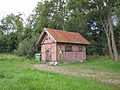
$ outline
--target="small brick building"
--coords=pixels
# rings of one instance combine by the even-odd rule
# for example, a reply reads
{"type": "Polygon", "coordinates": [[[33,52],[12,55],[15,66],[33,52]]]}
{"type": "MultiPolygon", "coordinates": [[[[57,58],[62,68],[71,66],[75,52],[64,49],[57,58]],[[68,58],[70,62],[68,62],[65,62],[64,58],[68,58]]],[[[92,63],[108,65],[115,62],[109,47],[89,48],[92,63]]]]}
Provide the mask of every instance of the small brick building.
{"type": "Polygon", "coordinates": [[[44,29],[41,33],[38,40],[37,40],[36,44],[41,47],[41,60],[44,62],[84,62],[86,59],[86,45],[90,44],[89,41],[88,41],[82,36],[78,33],[63,31],[52,29],[44,28],[44,29]]]}

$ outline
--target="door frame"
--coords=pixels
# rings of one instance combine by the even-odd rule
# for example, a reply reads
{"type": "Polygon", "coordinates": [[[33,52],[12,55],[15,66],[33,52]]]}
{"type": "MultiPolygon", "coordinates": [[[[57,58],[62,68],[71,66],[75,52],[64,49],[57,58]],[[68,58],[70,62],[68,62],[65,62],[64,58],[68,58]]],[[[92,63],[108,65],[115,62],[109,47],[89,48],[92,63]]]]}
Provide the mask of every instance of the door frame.
{"type": "Polygon", "coordinates": [[[51,52],[50,51],[52,50],[48,49],[45,51],[46,59],[45,61],[48,62],[52,61],[51,60],[51,52]]]}

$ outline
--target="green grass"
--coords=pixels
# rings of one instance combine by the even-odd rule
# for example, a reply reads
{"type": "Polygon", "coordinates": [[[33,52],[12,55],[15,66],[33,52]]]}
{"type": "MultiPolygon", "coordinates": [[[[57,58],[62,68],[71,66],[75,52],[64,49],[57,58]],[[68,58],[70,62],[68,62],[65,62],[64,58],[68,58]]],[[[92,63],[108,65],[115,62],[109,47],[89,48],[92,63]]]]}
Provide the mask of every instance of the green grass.
{"type": "Polygon", "coordinates": [[[88,69],[92,69],[100,71],[104,71],[115,72],[120,72],[120,62],[116,62],[112,60],[89,60],[83,63],[71,63],[63,65],[64,66],[68,67],[72,68],[70,67],[75,68],[81,68],[88,69]]]}
{"type": "Polygon", "coordinates": [[[19,57],[11,55],[1,55],[0,53],[0,90],[114,90],[110,86],[90,80],[89,80],[85,78],[81,78],[75,77],[64,75],[57,73],[50,72],[33,69],[29,67],[28,66],[34,63],[34,64],[37,63],[33,61],[23,57],[19,57]]]}
{"type": "Polygon", "coordinates": [[[79,77],[82,77],[78,74],[82,74],[81,73],[85,76],[82,76],[87,78],[88,77],[89,79],[104,83],[105,84],[107,84],[113,87],[114,87],[115,90],[120,90],[120,62],[117,62],[113,60],[110,60],[108,56],[101,56],[94,58],[95,57],[90,58],[85,62],[81,63],[73,62],[75,63],[70,63],[62,65],[62,68],[67,68],[67,70],[72,72],[76,72],[79,77]],[[117,83],[118,81],[119,83],[119,84],[117,83]],[[111,81],[109,81],[110,79],[111,81]],[[110,82],[112,81],[112,83],[110,82]],[[93,76],[95,77],[92,77],[93,76]]]}

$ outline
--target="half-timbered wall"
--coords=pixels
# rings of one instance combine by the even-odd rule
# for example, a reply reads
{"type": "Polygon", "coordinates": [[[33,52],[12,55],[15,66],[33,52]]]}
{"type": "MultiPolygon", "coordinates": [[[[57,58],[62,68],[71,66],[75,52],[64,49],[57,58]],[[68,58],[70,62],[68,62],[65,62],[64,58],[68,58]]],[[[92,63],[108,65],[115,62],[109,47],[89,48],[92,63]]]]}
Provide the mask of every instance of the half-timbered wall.
{"type": "Polygon", "coordinates": [[[57,47],[57,52],[58,50],[57,57],[58,61],[62,60],[60,59],[65,59],[62,61],[66,62],[77,61],[82,62],[86,60],[86,50],[85,46],[81,45],[77,45],[63,44],[58,44],[57,47]],[[66,50],[66,49],[67,45],[69,50],[70,45],[72,48],[72,52],[70,47],[70,51],[68,50],[66,50]]]}
{"type": "Polygon", "coordinates": [[[41,48],[41,59],[42,61],[46,61],[46,57],[48,57],[46,53],[47,50],[49,50],[50,56],[49,56],[51,60],[49,61],[56,61],[56,43],[46,34],[47,35],[43,38],[41,48]]]}

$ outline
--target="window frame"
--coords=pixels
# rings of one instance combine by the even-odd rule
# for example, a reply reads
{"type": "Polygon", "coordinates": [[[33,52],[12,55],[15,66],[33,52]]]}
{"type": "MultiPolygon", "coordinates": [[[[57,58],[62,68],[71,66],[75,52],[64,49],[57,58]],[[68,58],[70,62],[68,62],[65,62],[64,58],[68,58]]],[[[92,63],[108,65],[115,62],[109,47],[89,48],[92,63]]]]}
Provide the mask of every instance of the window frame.
{"type": "Polygon", "coordinates": [[[83,52],[83,46],[79,46],[78,49],[79,52],[83,52]]]}
{"type": "Polygon", "coordinates": [[[65,51],[68,52],[72,52],[73,50],[72,51],[72,46],[65,46],[65,51]],[[69,49],[68,50],[68,48],[69,48],[69,49]]]}

